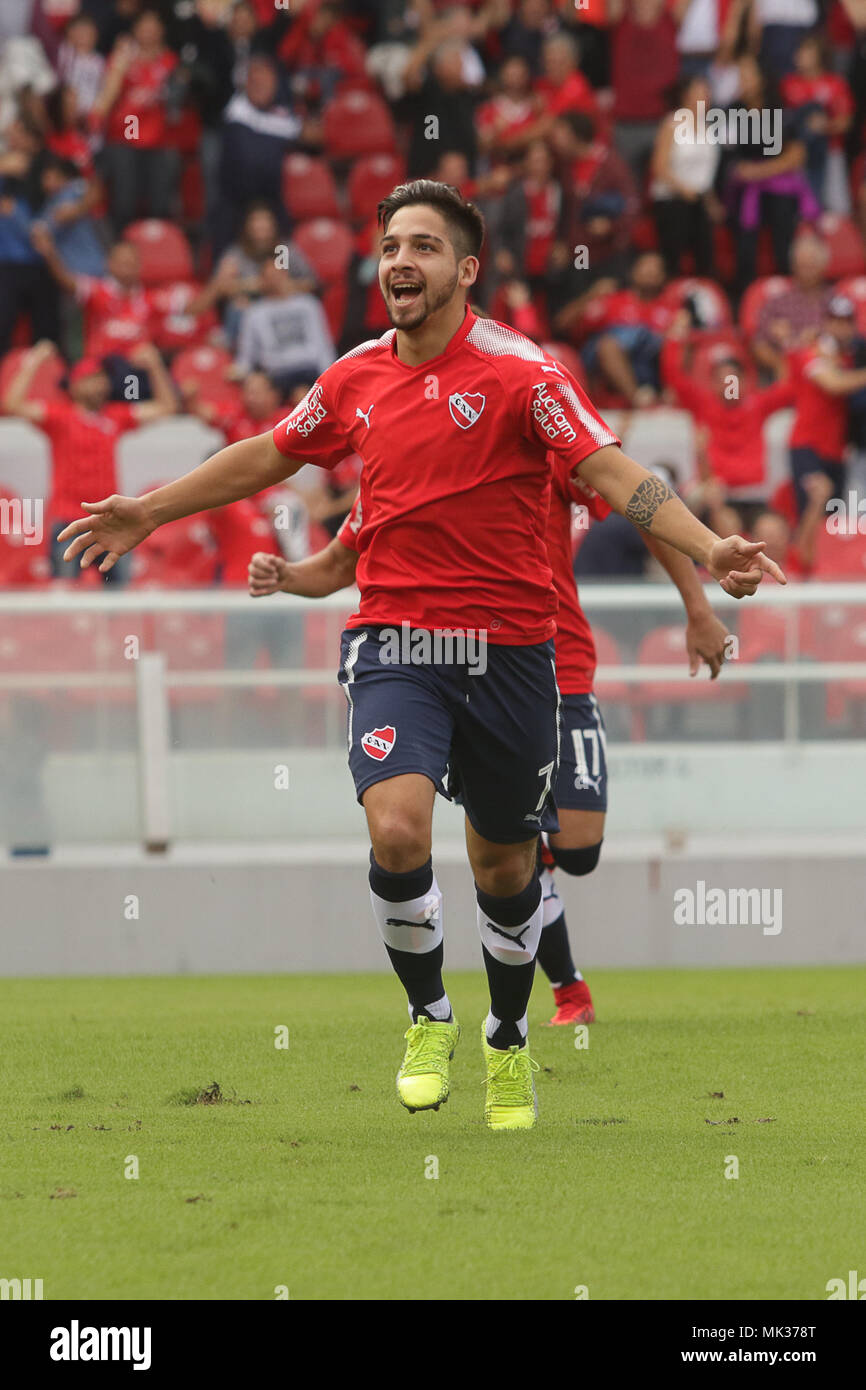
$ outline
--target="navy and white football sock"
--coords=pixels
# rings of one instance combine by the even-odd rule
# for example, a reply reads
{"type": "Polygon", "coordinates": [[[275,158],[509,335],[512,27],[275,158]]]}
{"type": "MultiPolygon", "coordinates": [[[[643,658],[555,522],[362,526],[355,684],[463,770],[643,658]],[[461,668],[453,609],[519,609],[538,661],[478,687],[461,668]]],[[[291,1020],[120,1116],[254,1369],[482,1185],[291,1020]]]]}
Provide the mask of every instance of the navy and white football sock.
{"type": "Polygon", "coordinates": [[[442,896],[435,879],[430,859],[419,868],[405,873],[395,873],[382,869],[371,851],[369,877],[371,901],[374,914],[392,965],[407,993],[411,1021],[416,1022],[421,1013],[437,1021],[450,1022],[453,1016],[442,978],[443,957],[442,896]]]}
{"type": "Polygon", "coordinates": [[[548,978],[553,988],[558,988],[582,978],[573,963],[562,901],[557,891],[552,870],[543,867],[538,871],[542,894],[543,926],[537,954],[538,962],[548,978]]]}
{"type": "Polygon", "coordinates": [[[478,925],[491,999],[487,1025],[487,1040],[489,1045],[502,1051],[513,1045],[524,1046],[527,1034],[526,1014],[534,976],[535,960],[542,929],[541,885],[536,875],[520,893],[507,897],[495,897],[476,887],[478,906],[478,925]]]}

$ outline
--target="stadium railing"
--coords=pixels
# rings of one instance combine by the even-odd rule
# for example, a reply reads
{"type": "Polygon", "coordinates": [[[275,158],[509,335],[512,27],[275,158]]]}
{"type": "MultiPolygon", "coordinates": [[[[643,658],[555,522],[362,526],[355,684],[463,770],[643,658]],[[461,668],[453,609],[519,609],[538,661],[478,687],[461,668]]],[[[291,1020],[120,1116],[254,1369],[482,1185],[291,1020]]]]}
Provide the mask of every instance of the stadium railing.
{"type": "MultiPolygon", "coordinates": [[[[313,602],[283,595],[255,603],[242,591],[82,590],[0,592],[0,843],[23,849],[69,844],[121,842],[159,847],[178,842],[320,840],[363,833],[363,821],[345,767],[345,701],[336,681],[340,631],[356,604],[354,590],[313,602]]],[[[713,585],[710,601],[729,628],[729,664],[717,682],[688,676],[680,599],[669,585],[583,584],[582,602],[598,636],[601,659],[595,688],[606,720],[613,786],[611,827],[625,833],[778,827],[860,834],[866,821],[866,583],[763,585],[758,597],[737,604],[713,585]]],[[[459,813],[444,805],[438,814],[446,819],[459,813]]]]}

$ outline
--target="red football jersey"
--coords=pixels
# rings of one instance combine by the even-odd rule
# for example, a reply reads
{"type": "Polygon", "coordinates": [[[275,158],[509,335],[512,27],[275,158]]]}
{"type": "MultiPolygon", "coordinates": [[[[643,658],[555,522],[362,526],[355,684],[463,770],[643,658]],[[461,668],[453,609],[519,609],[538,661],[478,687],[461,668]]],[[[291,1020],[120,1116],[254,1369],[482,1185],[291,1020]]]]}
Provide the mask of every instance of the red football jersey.
{"type": "MultiPolygon", "coordinates": [[[[845,79],[837,73],[827,72],[814,77],[806,77],[795,72],[785,77],[780,84],[780,95],[785,106],[795,108],[815,104],[820,106],[831,120],[851,116],[855,108],[851,90],[845,79]]],[[[844,135],[835,134],[830,137],[830,148],[839,149],[844,148],[844,135]]]]}
{"type": "Polygon", "coordinates": [[[556,597],[545,541],[552,469],[549,452],[566,459],[572,470],[601,447],[619,443],[566,370],[535,343],[497,321],[478,318],[470,310],[443,354],[412,367],[395,356],[395,329],[356,348],[326,369],[307,396],[273,433],[276,446],[286,456],[332,468],[351,451],[363,458],[360,494],[364,520],[359,535],[358,585],[363,599],[349,626],[409,624],[426,629],[449,628],[483,630],[491,643],[525,645],[548,640],[555,632],[556,597]]]}
{"type": "Polygon", "coordinates": [[[629,287],[600,295],[589,301],[584,311],[582,327],[593,332],[598,332],[613,326],[641,324],[659,334],[667,333],[675,315],[675,309],[660,296],[646,300],[629,287]]]}
{"type": "Polygon", "coordinates": [[[89,411],[71,401],[45,402],[40,425],[52,443],[52,490],[48,511],[51,520],[67,520],[80,515],[82,501],[93,501],[114,494],[117,488],[115,466],[116,445],[122,433],[136,427],[137,421],[132,407],[122,403],[109,403],[98,412],[89,411]]]}
{"type": "Polygon", "coordinates": [[[819,344],[792,354],[790,360],[796,392],[796,414],[789,441],[789,448],[802,447],[810,448],[822,458],[841,464],[846,449],[848,422],[848,399],[844,396],[835,396],[824,390],[813,378],[815,372],[830,362],[846,367],[851,364],[831,351],[830,356],[819,344]]]}
{"type": "Polygon", "coordinates": [[[151,340],[153,329],[153,308],[150,296],[143,288],[126,289],[112,277],[99,278],[83,275],[76,280],[76,298],[84,306],[85,320],[85,356],[101,358],[110,354],[126,354],[137,346],[151,340]]]}
{"type": "MultiPolygon", "coordinates": [[[[573,477],[571,468],[566,460],[552,455],[553,475],[546,543],[559,605],[556,620],[556,666],[558,686],[562,694],[586,694],[593,690],[596,661],[595,648],[589,624],[580,606],[573,569],[571,528],[572,524],[572,504],[585,507],[587,516],[602,521],[611,511],[609,504],[577,476],[573,477]]],[[[337,533],[337,539],[348,549],[358,551],[358,537],[364,516],[359,496],[337,533]]]]}
{"type": "Polygon", "coordinates": [[[106,125],[106,141],[122,144],[133,138],[136,149],[155,148],[168,144],[169,129],[166,121],[165,90],[169,76],[178,65],[179,59],[173,52],[167,50],[151,59],[136,56],[124,75],[120,94],[108,114],[106,125]],[[131,134],[128,122],[131,115],[137,118],[138,128],[131,134]]]}
{"type": "Polygon", "coordinates": [[[342,545],[358,553],[358,536],[362,522],[363,514],[360,493],[337,531],[336,537],[342,545]]]}

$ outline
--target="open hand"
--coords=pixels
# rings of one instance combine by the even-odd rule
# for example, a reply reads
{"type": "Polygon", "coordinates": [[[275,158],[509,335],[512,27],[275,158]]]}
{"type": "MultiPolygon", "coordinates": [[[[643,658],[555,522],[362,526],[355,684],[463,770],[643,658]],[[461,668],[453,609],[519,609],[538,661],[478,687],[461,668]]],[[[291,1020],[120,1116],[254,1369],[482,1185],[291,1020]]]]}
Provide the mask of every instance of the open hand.
{"type": "Polygon", "coordinates": [[[90,514],[73,522],[59,534],[58,540],[72,540],[63,557],[65,561],[70,561],[80,555],[80,566],[87,569],[100,554],[105,556],[98,569],[103,573],[111,569],[122,555],[126,554],[151,534],[155,527],[149,516],[145,498],[133,498],[114,495],[96,503],[82,503],[82,508],[90,514]]]}

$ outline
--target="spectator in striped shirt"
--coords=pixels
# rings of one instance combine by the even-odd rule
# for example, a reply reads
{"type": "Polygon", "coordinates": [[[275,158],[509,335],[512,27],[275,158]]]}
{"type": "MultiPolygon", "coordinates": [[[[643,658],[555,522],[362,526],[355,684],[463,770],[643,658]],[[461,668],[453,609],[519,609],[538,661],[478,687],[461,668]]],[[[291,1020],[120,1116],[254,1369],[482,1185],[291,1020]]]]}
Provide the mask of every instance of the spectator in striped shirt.
{"type": "Polygon", "coordinates": [[[61,81],[75,91],[79,113],[86,116],[93,110],[103,84],[105,65],[105,59],[97,48],[99,35],[97,26],[91,16],[85,13],[73,16],[67,24],[63,41],[58,51],[57,71],[61,81]]]}

